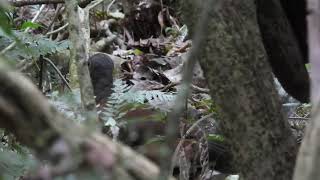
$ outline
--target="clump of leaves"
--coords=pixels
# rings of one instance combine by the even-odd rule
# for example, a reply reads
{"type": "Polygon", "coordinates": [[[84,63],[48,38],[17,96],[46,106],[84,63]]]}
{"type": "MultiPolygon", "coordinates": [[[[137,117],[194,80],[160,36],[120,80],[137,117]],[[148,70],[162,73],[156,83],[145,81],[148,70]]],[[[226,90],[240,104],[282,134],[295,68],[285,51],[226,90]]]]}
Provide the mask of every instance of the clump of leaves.
{"type": "Polygon", "coordinates": [[[12,32],[14,36],[11,36],[4,32],[5,31],[0,31],[0,49],[3,49],[8,46],[13,42],[18,42],[17,46],[10,50],[11,51],[6,52],[5,56],[9,59],[15,59],[13,60],[24,59],[32,59],[37,58],[41,55],[44,55],[56,53],[69,48],[69,41],[65,41],[57,42],[51,40],[41,35],[33,35],[26,32],[16,31],[12,31],[12,32]]]}
{"type": "Polygon", "coordinates": [[[0,145],[0,179],[15,179],[23,175],[28,171],[36,167],[37,162],[36,161],[27,148],[19,144],[18,142],[14,141],[10,141],[10,143],[9,144],[10,135],[5,135],[4,130],[3,132],[0,128],[1,140],[2,138],[0,145]]]}
{"type": "Polygon", "coordinates": [[[1,1],[0,4],[0,27],[7,35],[11,36],[12,34],[11,28],[12,26],[13,19],[11,15],[9,10],[9,6],[5,1],[1,1]]]}
{"type": "MultiPolygon", "coordinates": [[[[131,91],[129,86],[120,80],[116,80],[114,83],[114,87],[113,89],[114,93],[110,96],[106,105],[104,109],[100,112],[100,116],[103,121],[105,126],[110,126],[111,130],[114,137],[118,136],[119,127],[127,123],[124,121],[122,121],[129,111],[132,111],[137,109],[141,109],[149,107],[157,108],[159,104],[167,103],[172,101],[176,95],[169,93],[158,91],[131,91]]],[[[163,118],[160,113],[159,119],[163,118]]],[[[158,119],[154,115],[153,118],[158,119]]]]}
{"type": "MultiPolygon", "coordinates": [[[[137,122],[144,120],[154,120],[156,121],[165,119],[166,114],[165,112],[157,111],[153,111],[154,113],[144,117],[143,116],[135,117],[127,117],[128,113],[136,110],[143,109],[162,109],[157,105],[170,102],[174,99],[175,95],[174,94],[158,91],[131,91],[129,86],[120,80],[115,80],[114,83],[113,92],[109,98],[103,109],[99,112],[99,118],[103,121],[104,125],[110,128],[114,137],[117,137],[120,126],[125,126],[127,118],[132,118],[129,122],[137,122]]],[[[69,93],[62,96],[58,95],[58,91],[51,94],[50,102],[61,112],[65,114],[68,118],[73,119],[79,122],[83,121],[84,117],[81,114],[81,103],[79,90],[73,90],[73,93],[69,93]]]]}
{"type": "Polygon", "coordinates": [[[58,111],[62,113],[69,119],[71,119],[77,122],[81,122],[84,121],[85,117],[83,115],[81,111],[81,103],[80,90],[78,89],[73,89],[73,91],[65,94],[61,95],[56,91],[55,91],[50,94],[50,98],[49,101],[53,106],[57,108],[58,111]]]}
{"type": "Polygon", "coordinates": [[[304,104],[300,105],[296,110],[295,113],[300,117],[310,117],[311,111],[311,104],[304,104]]]}

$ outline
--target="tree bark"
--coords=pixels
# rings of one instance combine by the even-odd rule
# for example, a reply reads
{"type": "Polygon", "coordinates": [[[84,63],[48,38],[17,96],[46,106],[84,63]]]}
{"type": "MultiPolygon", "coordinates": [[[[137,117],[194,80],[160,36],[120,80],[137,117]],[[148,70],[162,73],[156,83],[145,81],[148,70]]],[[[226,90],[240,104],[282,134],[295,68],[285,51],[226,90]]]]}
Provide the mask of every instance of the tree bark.
{"type": "MultiPolygon", "coordinates": [[[[204,47],[199,59],[210,89],[210,94],[218,107],[221,128],[232,151],[235,166],[240,173],[243,179],[250,180],[264,179],[265,180],[284,180],[291,179],[294,165],[297,146],[292,134],[288,123],[282,111],[280,101],[274,86],[271,71],[266,59],[266,54],[263,47],[259,32],[256,16],[255,5],[254,0],[232,1],[216,0],[215,10],[211,12],[208,27],[209,33],[207,37],[207,43],[204,47]]],[[[180,0],[178,6],[182,14],[182,18],[188,23],[191,32],[193,32],[194,25],[197,21],[201,10],[198,5],[204,1],[180,0]]]]}
{"type": "Polygon", "coordinates": [[[88,62],[89,56],[90,38],[89,15],[89,10],[80,8],[77,4],[77,0],[71,0],[66,3],[66,9],[68,13],[69,28],[70,40],[72,43],[72,48],[70,49],[71,65],[71,82],[76,85],[78,81],[80,85],[81,100],[83,109],[86,111],[85,113],[88,124],[93,127],[97,126],[98,119],[96,111],[96,104],[94,100],[94,93],[89,71],[88,62]],[[77,74],[74,74],[74,69],[76,69],[77,74]]]}

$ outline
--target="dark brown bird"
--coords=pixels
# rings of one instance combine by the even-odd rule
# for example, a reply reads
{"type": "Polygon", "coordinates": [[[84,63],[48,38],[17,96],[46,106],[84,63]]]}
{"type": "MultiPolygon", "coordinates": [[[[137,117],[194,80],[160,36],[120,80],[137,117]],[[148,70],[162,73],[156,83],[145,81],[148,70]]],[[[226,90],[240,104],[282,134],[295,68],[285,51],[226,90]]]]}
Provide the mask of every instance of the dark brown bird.
{"type": "Polygon", "coordinates": [[[101,53],[97,53],[89,58],[89,67],[90,75],[94,91],[95,99],[97,104],[102,104],[106,102],[107,98],[111,95],[112,91],[113,83],[113,74],[114,64],[112,60],[108,55],[101,53]]]}

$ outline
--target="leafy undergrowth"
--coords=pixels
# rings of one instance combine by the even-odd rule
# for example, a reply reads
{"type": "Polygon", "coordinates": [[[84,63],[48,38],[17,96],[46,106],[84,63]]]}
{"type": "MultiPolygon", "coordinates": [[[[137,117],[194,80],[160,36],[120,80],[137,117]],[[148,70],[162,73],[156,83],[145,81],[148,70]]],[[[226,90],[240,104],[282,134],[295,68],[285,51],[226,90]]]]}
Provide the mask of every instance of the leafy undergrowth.
{"type": "MultiPolygon", "coordinates": [[[[113,93],[105,104],[101,105],[98,112],[103,132],[116,140],[126,143],[155,162],[159,163],[159,150],[164,141],[167,115],[175,104],[176,94],[180,92],[180,86],[184,64],[192,43],[188,38],[188,27],[180,23],[168,2],[161,5],[152,1],[140,3],[133,3],[133,7],[125,14],[120,10],[124,8],[120,3],[114,3],[110,8],[108,3],[103,3],[91,12],[91,51],[108,53],[114,61],[115,68],[113,93]],[[100,9],[109,9],[108,13],[100,9]]],[[[16,17],[12,19],[0,9],[0,22],[4,19],[10,23],[0,25],[4,32],[0,31],[0,49],[4,49],[16,41],[17,45],[3,55],[11,60],[17,69],[25,73],[39,86],[40,78],[43,84],[42,90],[47,96],[50,102],[54,106],[68,118],[79,123],[86,121],[82,113],[79,89],[72,89],[72,92],[68,91],[53,67],[49,66],[42,80],[39,74],[40,66],[39,56],[49,57],[63,75],[68,77],[69,53],[63,54],[69,48],[68,33],[66,29],[50,35],[47,34],[55,11],[59,12],[54,6],[48,6],[46,10],[47,16],[41,16],[37,24],[29,23],[35,13],[38,9],[36,5],[15,10],[16,17]],[[32,29],[28,32],[23,32],[27,25],[32,29]]],[[[227,167],[221,167],[219,161],[229,161],[229,159],[223,159],[230,151],[224,143],[224,138],[219,131],[219,126],[214,118],[219,118],[214,102],[210,97],[203,73],[198,63],[193,73],[192,93],[186,102],[179,102],[185,104],[185,114],[179,119],[180,127],[177,131],[179,135],[175,157],[175,175],[183,179],[214,179],[215,177],[228,175],[227,167]],[[225,174],[219,173],[225,170],[225,174]]],[[[13,141],[11,136],[1,132],[2,141],[0,145],[0,179],[13,179],[22,175],[34,167],[36,163],[29,151],[17,142],[13,141]]],[[[297,137],[302,138],[304,127],[310,116],[310,106],[297,104],[285,97],[283,102],[288,109],[288,117],[294,130],[299,130],[297,137]],[[295,123],[303,121],[302,125],[295,123]]],[[[66,24],[65,12],[61,12],[51,29],[56,29],[66,24]]],[[[238,179],[237,175],[226,177],[230,179],[238,179]]],[[[287,96],[284,92],[283,96],[287,96]]]]}

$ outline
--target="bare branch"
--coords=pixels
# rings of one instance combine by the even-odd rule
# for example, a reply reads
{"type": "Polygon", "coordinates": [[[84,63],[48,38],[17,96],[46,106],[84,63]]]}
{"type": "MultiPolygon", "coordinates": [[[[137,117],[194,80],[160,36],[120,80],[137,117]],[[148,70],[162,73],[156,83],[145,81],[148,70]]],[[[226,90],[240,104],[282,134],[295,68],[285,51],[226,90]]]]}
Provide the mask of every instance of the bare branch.
{"type": "MultiPolygon", "coordinates": [[[[62,0],[24,0],[20,1],[16,0],[8,0],[8,1],[12,6],[19,7],[30,5],[34,5],[47,4],[56,4],[63,3],[66,1],[62,0]]],[[[90,3],[93,0],[80,0],[79,2],[79,6],[83,7],[90,3]]]]}

